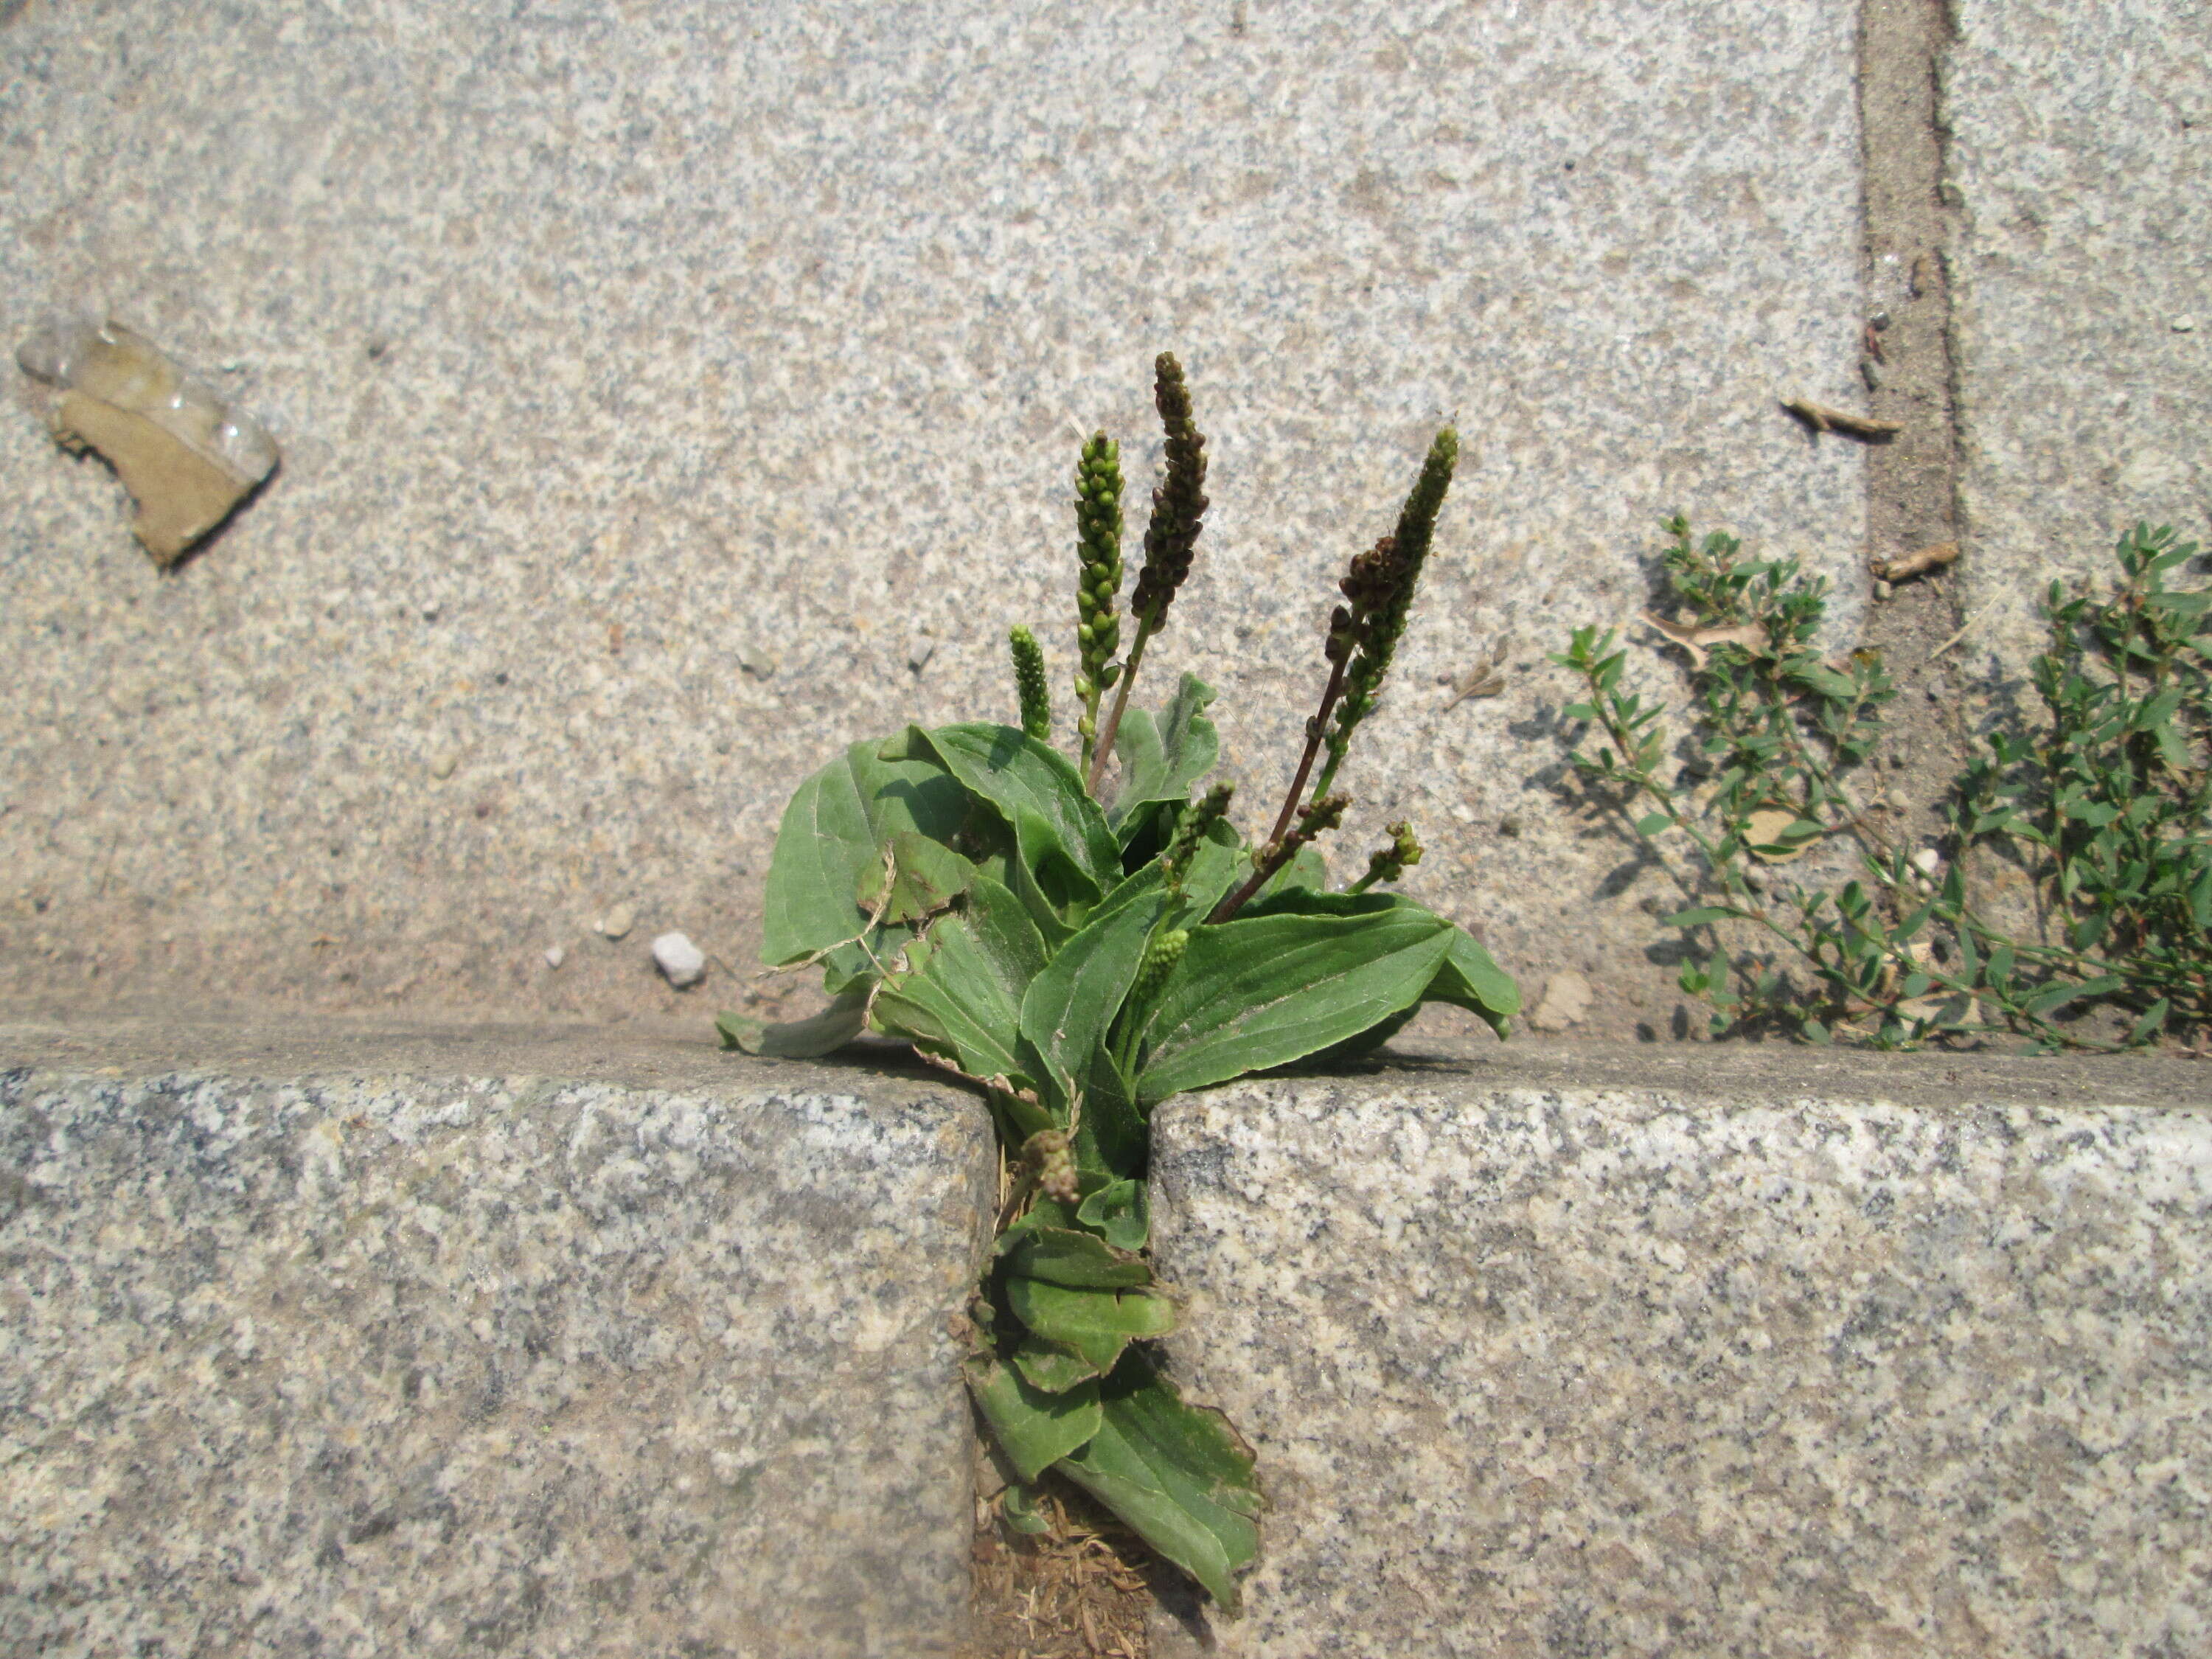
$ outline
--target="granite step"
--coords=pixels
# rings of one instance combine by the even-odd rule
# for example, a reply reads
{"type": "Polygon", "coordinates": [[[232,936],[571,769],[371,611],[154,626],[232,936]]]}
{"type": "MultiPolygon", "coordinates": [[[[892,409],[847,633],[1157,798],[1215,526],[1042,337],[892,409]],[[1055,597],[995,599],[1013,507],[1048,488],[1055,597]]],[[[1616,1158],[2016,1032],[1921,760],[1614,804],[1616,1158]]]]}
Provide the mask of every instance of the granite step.
{"type": "MultiPolygon", "coordinates": [[[[1262,1079],[1175,1101],[1158,1118],[1158,1255],[1190,1309],[1170,1356],[1187,1389],[1225,1408],[1255,1443],[1273,1506],[1242,1622],[1164,1612],[1154,1659],[1183,1655],[2191,1652],[2205,1640],[2212,1553],[2212,1116],[2201,1069],[2182,1061],[2120,1063],[1512,1044],[1401,1054],[1358,1074],[1262,1079]]],[[[0,1649],[70,1655],[124,1650],[957,1655],[967,1620],[971,1435],[947,1323],[973,1273],[994,1191],[988,1127],[971,1103],[879,1053],[834,1066],[740,1060],[691,1042],[581,1030],[337,1031],[106,1022],[0,1025],[0,1243],[10,1303],[0,1364],[0,1649]]]]}
{"type": "Polygon", "coordinates": [[[708,1048],[551,1031],[337,1035],[162,1026],[0,1028],[0,1650],[14,1654],[665,1655],[951,1656],[966,1629],[972,1433],[947,1321],[969,1286],[995,1194],[989,1125],[969,1100],[896,1068],[738,1062],[708,1048]]]}
{"type": "Polygon", "coordinates": [[[1507,1047],[1349,1077],[1264,1079],[1176,1100],[1156,1119],[1156,1239],[1161,1270],[1193,1304],[1171,1352],[1188,1387],[1226,1409],[1255,1443],[1273,1506],[1242,1623],[1160,1622],[1153,1659],[1200,1652],[1280,1659],[1319,1656],[2179,1654],[2212,1651],[2212,1078],[2185,1062],[2102,1065],[1975,1057],[1535,1049],[1507,1047]]]}

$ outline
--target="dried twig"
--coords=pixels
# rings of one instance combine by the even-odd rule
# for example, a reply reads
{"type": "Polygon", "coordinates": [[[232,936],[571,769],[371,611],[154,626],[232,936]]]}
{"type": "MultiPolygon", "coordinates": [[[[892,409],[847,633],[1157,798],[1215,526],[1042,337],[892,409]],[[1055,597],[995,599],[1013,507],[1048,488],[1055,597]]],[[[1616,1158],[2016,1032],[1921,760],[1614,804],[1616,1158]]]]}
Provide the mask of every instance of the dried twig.
{"type": "Polygon", "coordinates": [[[1680,647],[1691,657],[1693,668],[1704,670],[1709,647],[1729,643],[1753,652],[1768,642],[1765,627],[1757,623],[1700,627],[1670,622],[1648,609],[1638,611],[1638,619],[1680,647]]]}
{"type": "Polygon", "coordinates": [[[1932,662],[1960,641],[1976,623],[1979,620],[1978,617],[1972,617],[1954,633],[1929,653],[1929,660],[1932,662]]]}
{"type": "Polygon", "coordinates": [[[1871,568],[1875,577],[1894,583],[1902,581],[1948,565],[1960,556],[1960,545],[1955,541],[1932,544],[1893,559],[1875,562],[1871,568]]]}
{"type": "Polygon", "coordinates": [[[1903,430],[1901,422],[1881,420],[1814,403],[1808,399],[1801,398],[1783,402],[1782,407],[1818,433],[1833,430],[1869,441],[1886,440],[1903,430]]]}

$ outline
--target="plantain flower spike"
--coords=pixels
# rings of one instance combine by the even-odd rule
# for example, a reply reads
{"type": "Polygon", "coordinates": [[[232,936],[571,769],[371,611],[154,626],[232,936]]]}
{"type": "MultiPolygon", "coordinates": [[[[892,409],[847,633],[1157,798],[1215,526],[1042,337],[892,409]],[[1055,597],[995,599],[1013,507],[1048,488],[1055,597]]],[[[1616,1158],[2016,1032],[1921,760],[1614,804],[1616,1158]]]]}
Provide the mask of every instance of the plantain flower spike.
{"type": "Polygon", "coordinates": [[[1344,691],[1328,742],[1328,759],[1315,787],[1325,793],[1342,762],[1353,731],[1374,709],[1404,629],[1422,569],[1431,547],[1435,525],[1450,483],[1459,448],[1456,430],[1445,427],[1433,439],[1419,477],[1404,504],[1395,532],[1357,557],[1340,586],[1351,606],[1347,625],[1340,629],[1333,618],[1328,645],[1331,662],[1340,661],[1339,650],[1351,650],[1344,691]]]}
{"type": "Polygon", "coordinates": [[[1086,442],[1078,465],[1076,504],[1079,569],[1077,620],[1079,665],[1073,685],[1082,710],[1077,725],[1087,757],[1095,738],[1098,701],[1111,678],[1110,665],[1120,641],[1116,601],[1124,576],[1120,548],[1123,528],[1118,446],[1100,430],[1086,442]]]}
{"type": "Polygon", "coordinates": [[[1292,838],[1296,843],[1303,845],[1340,826],[1351,798],[1340,793],[1329,793],[1320,795],[1301,811],[1292,838]]]}
{"type": "Polygon", "coordinates": [[[1370,854],[1368,869],[1364,876],[1346,890],[1359,893],[1379,883],[1394,883],[1401,879],[1406,868],[1419,862],[1425,851],[1407,821],[1398,821],[1385,826],[1391,839],[1390,844],[1370,854]]]}
{"type": "Polygon", "coordinates": [[[1048,686],[1042,647],[1029,629],[1018,624],[1010,629],[1009,644],[1018,688],[1021,727],[1027,735],[1040,741],[1049,742],[1051,718],[1048,686]]]}
{"type": "Polygon", "coordinates": [[[1234,793],[1234,783],[1217,783],[1200,802],[1184,811],[1162,860],[1169,886],[1179,889],[1199,847],[1213,824],[1224,817],[1234,793]]]}
{"type": "Polygon", "coordinates": [[[1140,1010],[1152,1001],[1182,959],[1190,936],[1187,929],[1175,929],[1156,935],[1148,942],[1128,994],[1128,1006],[1140,1010]]]}
{"type": "Polygon", "coordinates": [[[1206,470],[1203,438],[1193,422],[1191,401],[1180,363],[1172,353],[1161,353],[1156,361],[1156,404],[1164,428],[1164,480],[1154,492],[1152,511],[1145,538],[1145,562],[1132,600],[1131,613],[1146,632],[1158,631],[1177,591],[1188,577],[1208,501],[1203,490],[1206,470]]]}
{"type": "Polygon", "coordinates": [[[1086,738],[1086,786],[1095,796],[1112,752],[1131,687],[1150,638],[1162,629],[1171,600],[1188,574],[1206,507],[1204,439],[1193,423],[1189,395],[1179,362],[1170,352],[1156,358],[1156,402],[1165,432],[1164,483],[1154,491],[1152,510],[1145,540],[1146,557],[1130,605],[1136,629],[1127,661],[1120,666],[1115,697],[1095,738],[1086,738]]]}
{"type": "Polygon", "coordinates": [[[1045,1195],[1064,1202],[1075,1202],[1079,1195],[1077,1170],[1069,1134],[1064,1130],[1041,1130],[1028,1138],[1022,1147],[1022,1158],[1035,1175],[1037,1189],[1045,1195]]]}

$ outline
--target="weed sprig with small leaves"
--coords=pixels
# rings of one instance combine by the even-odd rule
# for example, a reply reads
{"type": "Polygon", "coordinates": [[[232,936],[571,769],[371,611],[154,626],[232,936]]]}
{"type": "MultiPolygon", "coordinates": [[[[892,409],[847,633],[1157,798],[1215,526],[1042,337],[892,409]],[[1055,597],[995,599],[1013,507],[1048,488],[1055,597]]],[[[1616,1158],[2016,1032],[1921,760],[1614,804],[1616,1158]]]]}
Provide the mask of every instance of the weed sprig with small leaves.
{"type": "Polygon", "coordinates": [[[2139,1047],[2212,1018],[2212,593],[2168,586],[2197,550],[2166,529],[2138,526],[2118,543],[2119,586],[2106,597],[2051,587],[2045,610],[2053,642],[2033,666],[2046,720],[2032,734],[1993,731],[1945,804],[1948,832],[1937,847],[1901,846],[1880,807],[1855,795],[1852,776],[1875,753],[1894,687],[1875,652],[1826,659],[1813,644],[1826,606],[1826,586],[1790,560],[1753,561],[1725,533],[1695,540],[1681,518],[1671,520],[1663,568],[1683,614],[1662,630],[1692,653],[1695,706],[1686,765],[1669,744],[1663,707],[1620,688],[1626,659],[1614,630],[1577,629],[1556,660],[1582,678],[1585,696],[1564,712],[1593,728],[1570,758],[1697,902],[1668,917],[1698,947],[1679,982],[1712,1006],[1712,1033],[1778,1026],[1824,1043],[1839,1036],[1892,1048],[2009,1030],[2045,1048],[2139,1047]],[[2034,939],[2014,938],[1970,899],[1969,867],[1991,857],[2017,863],[2042,896],[2053,923],[2034,939]],[[1858,874],[1832,888],[1789,878],[1790,865],[1839,841],[1852,848],[1858,874]],[[2119,1036],[2094,1036],[2063,1015],[2103,1005],[2125,1012],[2119,1036]]]}

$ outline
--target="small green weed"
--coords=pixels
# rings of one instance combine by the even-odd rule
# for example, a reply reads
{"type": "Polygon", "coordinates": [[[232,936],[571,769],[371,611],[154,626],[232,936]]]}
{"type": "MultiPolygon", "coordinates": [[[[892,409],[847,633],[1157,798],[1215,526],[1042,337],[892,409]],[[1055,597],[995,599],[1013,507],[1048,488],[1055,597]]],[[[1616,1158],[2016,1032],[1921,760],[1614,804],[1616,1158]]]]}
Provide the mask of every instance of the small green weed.
{"type": "Polygon", "coordinates": [[[2045,718],[2030,732],[1993,731],[1944,805],[1948,831],[1938,847],[1905,848],[1855,775],[1874,756],[1894,688],[1875,652],[1826,659],[1812,643],[1826,608],[1826,586],[1790,560],[1753,561],[1725,533],[1695,540],[1678,516],[1663,568],[1684,617],[1662,629],[1692,654],[1695,706],[1686,765],[1668,744],[1663,708],[1620,689],[1626,657],[1613,630],[1577,629],[1557,661],[1582,678],[1586,696],[1565,712],[1590,725],[1571,758],[1670,869],[1692,904],[1668,918],[1696,947],[1680,984],[1712,1006],[1712,1033],[1779,1027],[1824,1042],[1840,1036],[1891,1048],[2006,1030],[2030,1037],[2038,1049],[2137,1048],[2212,1022],[2212,592],[2169,586],[2197,550],[2168,529],[2138,526],[2118,544],[2120,580],[2110,592],[2050,591],[2045,608],[2051,643],[2033,665],[2045,718]],[[2043,909],[2034,939],[2014,938],[1973,901],[1972,871],[1994,860],[2020,869],[2043,909]],[[1852,848],[1857,875],[1836,885],[1790,878],[1793,864],[1841,841],[1852,848]],[[2110,1037],[2090,1036],[2071,1018],[2101,1006],[2122,1014],[2110,1037]]]}

